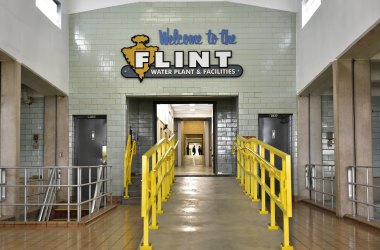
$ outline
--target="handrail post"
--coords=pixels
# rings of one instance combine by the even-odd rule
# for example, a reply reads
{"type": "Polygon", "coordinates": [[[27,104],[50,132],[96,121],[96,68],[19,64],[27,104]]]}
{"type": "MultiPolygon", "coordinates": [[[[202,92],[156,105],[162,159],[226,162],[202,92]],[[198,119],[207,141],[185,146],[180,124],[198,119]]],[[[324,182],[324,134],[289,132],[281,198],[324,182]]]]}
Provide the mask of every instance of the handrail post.
{"type": "MultiPolygon", "coordinates": [[[[260,171],[261,179],[260,183],[261,187],[261,207],[260,214],[268,214],[268,212],[266,209],[266,194],[264,186],[266,185],[266,181],[265,178],[266,174],[265,169],[263,163],[260,163],[260,171]]],[[[260,146],[260,155],[264,160],[265,156],[265,150],[261,144],[260,146]]]]}
{"type": "MultiPolygon", "coordinates": [[[[245,156],[244,165],[244,186],[245,190],[244,191],[247,196],[250,196],[250,174],[249,176],[250,170],[250,158],[248,154],[248,152],[245,156]]],[[[245,143],[244,147],[248,147],[248,143],[245,143]]]]}
{"type": "Polygon", "coordinates": [[[151,188],[151,193],[150,197],[151,203],[152,209],[151,207],[152,213],[151,226],[150,224],[149,229],[158,229],[159,227],[158,223],[157,222],[157,204],[156,200],[157,194],[157,184],[156,182],[157,178],[156,173],[154,170],[150,172],[151,188]]]}
{"type": "MultiPolygon", "coordinates": [[[[278,225],[276,225],[275,218],[275,202],[273,198],[271,198],[270,201],[270,225],[268,225],[268,229],[271,230],[278,230],[278,225]]],[[[272,196],[275,196],[275,180],[274,173],[270,173],[270,192],[272,196]]],[[[270,152],[270,163],[273,167],[274,165],[274,153],[272,152],[270,152]]],[[[285,167],[284,165],[283,167],[285,167]]]]}
{"type": "Polygon", "coordinates": [[[148,158],[147,156],[143,155],[142,160],[142,198],[141,209],[143,220],[144,225],[143,230],[143,241],[141,245],[140,246],[140,250],[152,250],[152,246],[149,242],[149,221],[148,200],[149,198],[147,186],[148,184],[149,167],[148,158]]]}
{"type": "MultiPolygon", "coordinates": [[[[159,214],[163,214],[164,212],[162,208],[162,178],[163,180],[162,172],[162,168],[159,168],[157,172],[157,178],[156,178],[158,183],[161,183],[161,187],[158,187],[158,191],[156,195],[157,197],[157,213],[159,214]]],[[[157,151],[158,159],[157,157],[158,163],[162,158],[161,150],[160,146],[157,150],[157,151]]]]}
{"type": "MultiPolygon", "coordinates": [[[[241,176],[240,171],[241,173],[240,168],[241,161],[240,156],[240,150],[237,149],[236,151],[237,165],[237,175],[236,179],[239,180],[240,180],[241,176]]],[[[235,147],[239,147],[240,145],[240,140],[239,135],[238,137],[235,143],[234,142],[235,146],[235,147]]]]}

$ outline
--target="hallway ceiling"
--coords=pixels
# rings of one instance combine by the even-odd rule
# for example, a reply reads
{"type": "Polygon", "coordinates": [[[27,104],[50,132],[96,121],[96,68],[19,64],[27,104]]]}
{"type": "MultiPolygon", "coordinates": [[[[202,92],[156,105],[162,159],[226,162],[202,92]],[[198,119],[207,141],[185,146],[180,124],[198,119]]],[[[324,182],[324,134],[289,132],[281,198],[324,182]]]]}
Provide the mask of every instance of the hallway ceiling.
{"type": "MultiPolygon", "coordinates": [[[[65,13],[70,14],[93,10],[110,7],[133,3],[144,2],[206,2],[224,2],[226,1],[212,0],[198,0],[194,1],[184,0],[131,0],[110,0],[106,1],[102,0],[68,0],[64,2],[66,3],[65,9],[65,13]]],[[[230,2],[255,6],[268,8],[292,12],[297,12],[297,0],[230,0],[230,2]]]]}
{"type": "Polygon", "coordinates": [[[174,117],[177,118],[207,118],[212,117],[213,113],[213,105],[211,104],[171,104],[172,107],[174,111],[174,117]]]}

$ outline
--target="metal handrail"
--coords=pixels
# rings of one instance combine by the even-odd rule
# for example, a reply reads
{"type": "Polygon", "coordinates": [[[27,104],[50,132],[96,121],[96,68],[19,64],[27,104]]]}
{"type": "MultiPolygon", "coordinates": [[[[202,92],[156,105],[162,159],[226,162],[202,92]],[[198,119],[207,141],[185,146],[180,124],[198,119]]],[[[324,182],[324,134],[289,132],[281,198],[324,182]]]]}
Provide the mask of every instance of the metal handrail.
{"type": "Polygon", "coordinates": [[[124,198],[129,198],[129,186],[132,182],[131,173],[133,156],[136,154],[136,141],[132,139],[132,135],[130,134],[129,133],[126,144],[126,148],[124,156],[124,198]]]}
{"type": "Polygon", "coordinates": [[[17,170],[18,177],[23,179],[23,183],[9,183],[1,184],[1,188],[14,190],[13,192],[19,193],[23,196],[13,201],[4,200],[0,203],[0,207],[11,207],[14,214],[3,214],[13,216],[17,215],[17,208],[23,208],[23,215],[24,221],[32,221],[36,220],[45,221],[49,220],[50,215],[53,206],[63,206],[67,207],[67,214],[66,218],[67,222],[71,222],[70,213],[74,206],[77,208],[76,222],[80,222],[82,219],[81,211],[84,206],[88,206],[90,215],[95,212],[112,204],[112,167],[107,165],[101,165],[99,166],[63,166],[41,167],[0,168],[0,173],[5,173],[9,170],[17,170]],[[82,201],[81,193],[83,187],[88,187],[89,197],[82,201]],[[41,209],[36,219],[28,218],[29,213],[36,209],[41,209]],[[82,183],[81,175],[83,171],[88,171],[90,176],[82,183]],[[97,180],[91,179],[91,171],[97,171],[97,180]],[[77,183],[74,184],[72,178],[75,172],[77,175],[77,183]],[[38,193],[28,194],[36,189],[38,193]],[[43,177],[47,175],[47,180],[43,177]],[[76,190],[76,198],[74,201],[75,195],[76,190]],[[17,192],[21,190],[24,192],[17,192]]]}
{"type": "Polygon", "coordinates": [[[370,175],[369,170],[375,169],[380,167],[366,166],[349,166],[347,169],[348,191],[348,198],[352,203],[352,215],[357,217],[357,204],[361,204],[367,207],[367,215],[366,219],[369,221],[375,219],[374,217],[371,217],[371,209],[376,208],[380,208],[380,205],[375,204],[373,199],[370,199],[370,190],[374,191],[375,187],[380,189],[380,186],[376,185],[369,184],[370,182],[370,175]],[[358,194],[357,191],[357,186],[364,187],[365,189],[365,201],[357,199],[358,194]],[[361,183],[357,181],[358,169],[365,169],[365,183],[361,183]]]}
{"type": "Polygon", "coordinates": [[[48,221],[50,217],[52,207],[51,203],[55,202],[57,188],[56,186],[52,186],[54,182],[55,184],[57,180],[56,170],[58,169],[52,169],[54,170],[50,171],[49,178],[48,186],[45,195],[42,207],[40,209],[39,218],[38,216],[38,221],[48,221]]]}
{"type": "Polygon", "coordinates": [[[268,214],[266,207],[266,197],[270,197],[270,223],[267,228],[270,230],[276,230],[279,228],[276,224],[275,219],[275,205],[281,209],[283,216],[283,243],[280,249],[284,250],[293,249],[293,246],[290,245],[289,220],[292,216],[292,202],[291,179],[291,159],[289,155],[255,138],[245,139],[239,135],[233,146],[232,151],[237,157],[237,179],[244,188],[244,192],[255,202],[260,201],[258,197],[258,186],[260,185],[261,189],[261,207],[260,214],[268,214]],[[281,169],[275,165],[275,161],[276,157],[281,159],[281,169]],[[278,194],[275,188],[276,181],[279,182],[280,189],[278,194]],[[269,154],[269,161],[265,158],[267,151],[269,154]],[[269,177],[269,187],[266,181],[266,176],[269,177]]]}
{"type": "Polygon", "coordinates": [[[310,200],[317,204],[321,202],[319,200],[316,194],[321,194],[322,204],[324,206],[326,206],[326,196],[330,197],[331,203],[331,209],[334,209],[334,200],[336,196],[334,188],[335,182],[335,165],[319,164],[305,164],[305,185],[306,189],[310,191],[309,196],[310,200]],[[312,192],[315,195],[312,199],[312,192]],[[329,184],[330,188],[327,187],[326,184],[329,184]]]}
{"type": "Polygon", "coordinates": [[[141,211],[141,215],[143,218],[144,223],[143,232],[143,240],[140,246],[140,250],[151,250],[152,248],[151,244],[149,244],[149,229],[158,229],[157,218],[157,214],[163,213],[162,202],[168,201],[171,191],[171,187],[174,183],[175,179],[174,170],[176,150],[178,143],[173,135],[170,139],[163,138],[142,156],[142,188],[141,211]],[[149,220],[152,223],[149,225],[149,220]]]}

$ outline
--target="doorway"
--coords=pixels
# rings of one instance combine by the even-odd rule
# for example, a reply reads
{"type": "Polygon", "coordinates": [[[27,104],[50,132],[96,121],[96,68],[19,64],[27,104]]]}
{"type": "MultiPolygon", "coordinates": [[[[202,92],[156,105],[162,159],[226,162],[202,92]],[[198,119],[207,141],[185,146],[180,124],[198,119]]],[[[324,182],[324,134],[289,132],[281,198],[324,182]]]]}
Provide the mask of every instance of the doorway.
{"type": "Polygon", "coordinates": [[[169,102],[165,103],[161,102],[155,105],[156,121],[156,141],[174,134],[176,135],[178,142],[176,165],[176,176],[203,176],[214,175],[214,166],[212,157],[213,153],[213,131],[212,126],[214,110],[214,104],[210,103],[190,102],[169,102]]]}
{"type": "MultiPolygon", "coordinates": [[[[180,142],[184,141],[184,135],[183,128],[180,124],[186,121],[200,121],[209,125],[204,125],[204,133],[202,150],[205,158],[205,165],[209,165],[213,175],[236,175],[236,158],[232,154],[232,145],[237,136],[239,123],[238,110],[238,96],[216,96],[198,97],[193,96],[153,97],[155,98],[146,97],[126,96],[126,102],[127,106],[126,113],[126,130],[132,129],[136,135],[137,141],[137,152],[133,162],[132,173],[139,175],[141,174],[141,156],[148,150],[163,136],[169,136],[175,133],[180,142]],[[159,122],[157,119],[157,104],[169,105],[181,105],[183,109],[190,113],[188,116],[177,117],[175,109],[171,110],[171,116],[167,117],[174,120],[172,128],[169,122],[159,122]],[[198,117],[197,105],[206,104],[211,105],[212,113],[212,117],[198,117]],[[209,157],[205,156],[208,152],[209,157]]],[[[181,155],[185,155],[186,146],[184,142],[178,145],[176,160],[176,169],[184,163],[181,155]]],[[[201,138],[197,132],[192,132],[196,137],[201,138]]]]}
{"type": "MultiPolygon", "coordinates": [[[[73,166],[91,166],[106,165],[107,163],[106,153],[107,147],[107,120],[106,116],[98,115],[96,116],[93,115],[89,116],[74,116],[74,149],[73,166]]],[[[81,183],[85,184],[96,180],[97,176],[97,172],[88,168],[82,168],[81,177],[81,183]]],[[[82,201],[88,200],[90,195],[93,195],[95,188],[95,184],[91,186],[91,194],[89,194],[89,186],[85,186],[81,188],[81,193],[82,201]]],[[[78,173],[74,170],[73,177],[73,183],[78,185],[78,173]]],[[[74,189],[74,195],[76,195],[76,189],[74,189]]]]}

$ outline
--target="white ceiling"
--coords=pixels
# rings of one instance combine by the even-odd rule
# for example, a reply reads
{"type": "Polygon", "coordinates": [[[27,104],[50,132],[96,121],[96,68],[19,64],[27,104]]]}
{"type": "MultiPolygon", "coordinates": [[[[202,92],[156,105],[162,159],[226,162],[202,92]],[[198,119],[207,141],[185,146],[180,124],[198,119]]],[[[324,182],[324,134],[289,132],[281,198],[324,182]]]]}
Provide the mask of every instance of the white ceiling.
{"type": "Polygon", "coordinates": [[[177,118],[207,118],[212,117],[213,113],[213,105],[211,104],[171,104],[172,107],[174,111],[174,117],[177,118]]]}
{"type": "MultiPolygon", "coordinates": [[[[76,13],[98,9],[109,7],[116,6],[133,3],[142,2],[224,2],[226,1],[214,0],[198,0],[194,1],[184,0],[131,0],[66,0],[65,13],[70,14],[76,13]]],[[[231,2],[243,4],[268,8],[286,11],[293,12],[297,12],[297,0],[231,0],[227,2],[231,2]]]]}

